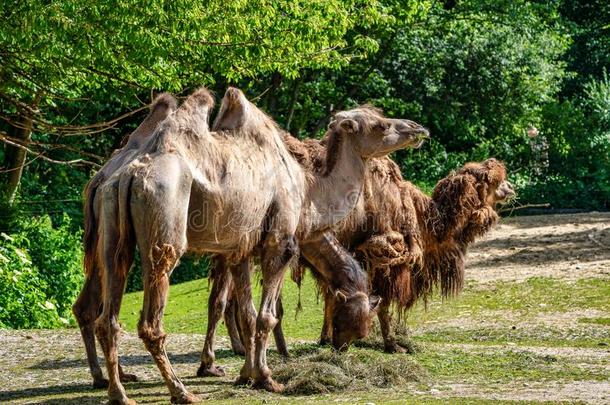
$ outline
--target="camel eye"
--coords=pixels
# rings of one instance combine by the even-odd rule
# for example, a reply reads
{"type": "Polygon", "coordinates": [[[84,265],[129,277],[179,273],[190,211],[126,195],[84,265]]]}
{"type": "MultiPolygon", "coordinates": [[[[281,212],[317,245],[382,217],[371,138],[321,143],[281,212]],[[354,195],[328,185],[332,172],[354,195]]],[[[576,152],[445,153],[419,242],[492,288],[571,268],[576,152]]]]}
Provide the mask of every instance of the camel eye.
{"type": "Polygon", "coordinates": [[[391,126],[387,123],[377,123],[375,126],[377,130],[386,132],[390,127],[391,126]]]}

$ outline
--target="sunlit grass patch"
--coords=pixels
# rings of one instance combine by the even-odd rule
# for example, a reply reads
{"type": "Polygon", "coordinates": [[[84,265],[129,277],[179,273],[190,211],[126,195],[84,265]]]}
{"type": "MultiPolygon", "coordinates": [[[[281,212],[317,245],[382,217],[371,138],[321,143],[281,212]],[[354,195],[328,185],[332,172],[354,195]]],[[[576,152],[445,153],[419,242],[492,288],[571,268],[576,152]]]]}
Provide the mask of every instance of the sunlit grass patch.
{"type": "Polygon", "coordinates": [[[469,328],[447,327],[434,328],[417,334],[414,338],[416,342],[457,343],[480,344],[512,344],[530,346],[573,347],[587,348],[610,345],[610,334],[607,330],[597,327],[569,328],[563,329],[538,325],[526,327],[513,327],[499,325],[495,327],[475,327],[469,328]]]}
{"type": "Polygon", "coordinates": [[[533,381],[560,381],[605,380],[608,376],[603,366],[596,364],[576,364],[573,359],[547,354],[541,354],[526,350],[483,347],[475,349],[471,347],[463,348],[441,348],[437,346],[432,346],[416,356],[417,362],[429,371],[433,380],[449,380],[470,383],[475,383],[483,381],[490,383],[499,383],[512,382],[516,380],[533,381]]]}
{"type": "Polygon", "coordinates": [[[606,326],[610,326],[610,318],[604,317],[587,317],[583,318],[579,318],[578,321],[579,323],[594,324],[602,325],[606,326]]]}

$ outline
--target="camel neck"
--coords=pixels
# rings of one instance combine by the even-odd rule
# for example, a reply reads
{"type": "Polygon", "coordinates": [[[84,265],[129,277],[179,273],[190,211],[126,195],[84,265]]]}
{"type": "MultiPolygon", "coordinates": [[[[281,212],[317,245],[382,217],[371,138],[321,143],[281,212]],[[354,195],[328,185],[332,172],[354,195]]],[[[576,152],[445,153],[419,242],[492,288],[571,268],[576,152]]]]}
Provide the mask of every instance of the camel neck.
{"type": "Polygon", "coordinates": [[[324,280],[327,285],[332,286],[332,291],[341,290],[347,293],[363,292],[367,292],[368,288],[366,275],[358,263],[344,247],[340,244],[332,233],[326,232],[315,240],[311,240],[301,244],[301,251],[304,257],[311,263],[318,273],[324,280]]]}
{"type": "Polygon", "coordinates": [[[331,228],[347,216],[355,207],[363,193],[366,163],[348,142],[344,141],[340,148],[338,159],[332,170],[326,175],[317,174],[311,188],[311,205],[313,212],[311,219],[311,230],[316,231],[331,228]]]}

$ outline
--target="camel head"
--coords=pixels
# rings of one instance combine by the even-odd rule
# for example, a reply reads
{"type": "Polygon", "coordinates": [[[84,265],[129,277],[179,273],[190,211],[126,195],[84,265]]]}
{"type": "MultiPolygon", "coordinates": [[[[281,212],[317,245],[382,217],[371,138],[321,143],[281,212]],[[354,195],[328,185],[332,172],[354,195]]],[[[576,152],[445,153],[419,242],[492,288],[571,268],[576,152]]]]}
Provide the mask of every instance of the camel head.
{"type": "Polygon", "coordinates": [[[382,157],[396,150],[408,147],[416,148],[422,145],[425,139],[429,138],[429,132],[422,126],[412,121],[404,119],[393,119],[385,117],[379,110],[368,106],[363,106],[350,110],[337,113],[329,125],[330,134],[328,142],[329,152],[329,158],[335,144],[347,139],[362,158],[382,157]]]}
{"type": "Polygon", "coordinates": [[[362,292],[357,292],[351,295],[349,295],[339,290],[335,292],[332,323],[333,328],[332,339],[332,345],[336,350],[343,351],[347,350],[353,341],[364,338],[369,334],[373,318],[376,314],[382,299],[377,296],[368,296],[362,292]]]}
{"type": "Polygon", "coordinates": [[[254,131],[258,131],[262,127],[274,126],[272,120],[262,111],[248,100],[242,91],[234,87],[229,87],[226,91],[221,104],[219,112],[214,122],[213,127],[213,131],[242,129],[254,131]]]}
{"type": "Polygon", "coordinates": [[[455,173],[458,174],[471,175],[476,181],[475,187],[478,191],[481,199],[487,205],[493,207],[498,203],[502,204],[513,198],[516,194],[512,185],[507,179],[506,169],[503,163],[494,158],[490,158],[480,163],[468,163],[455,173]]]}

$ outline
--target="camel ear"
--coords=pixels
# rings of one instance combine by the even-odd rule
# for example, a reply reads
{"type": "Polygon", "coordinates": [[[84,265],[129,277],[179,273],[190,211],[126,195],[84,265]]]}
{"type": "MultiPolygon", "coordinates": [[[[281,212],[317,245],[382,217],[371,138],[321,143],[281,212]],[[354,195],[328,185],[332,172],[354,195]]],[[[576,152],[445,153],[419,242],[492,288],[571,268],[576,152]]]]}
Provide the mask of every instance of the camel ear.
{"type": "Polygon", "coordinates": [[[344,132],[349,133],[355,133],[359,130],[359,126],[357,122],[355,120],[349,119],[343,119],[340,123],[340,127],[344,132]]]}
{"type": "Polygon", "coordinates": [[[344,303],[347,301],[347,297],[344,292],[340,290],[336,290],[335,293],[335,298],[339,301],[344,303]]]}
{"type": "Polygon", "coordinates": [[[369,303],[370,309],[369,307],[371,313],[375,314],[377,313],[380,307],[381,301],[382,303],[382,298],[374,295],[369,297],[369,303]]]}

